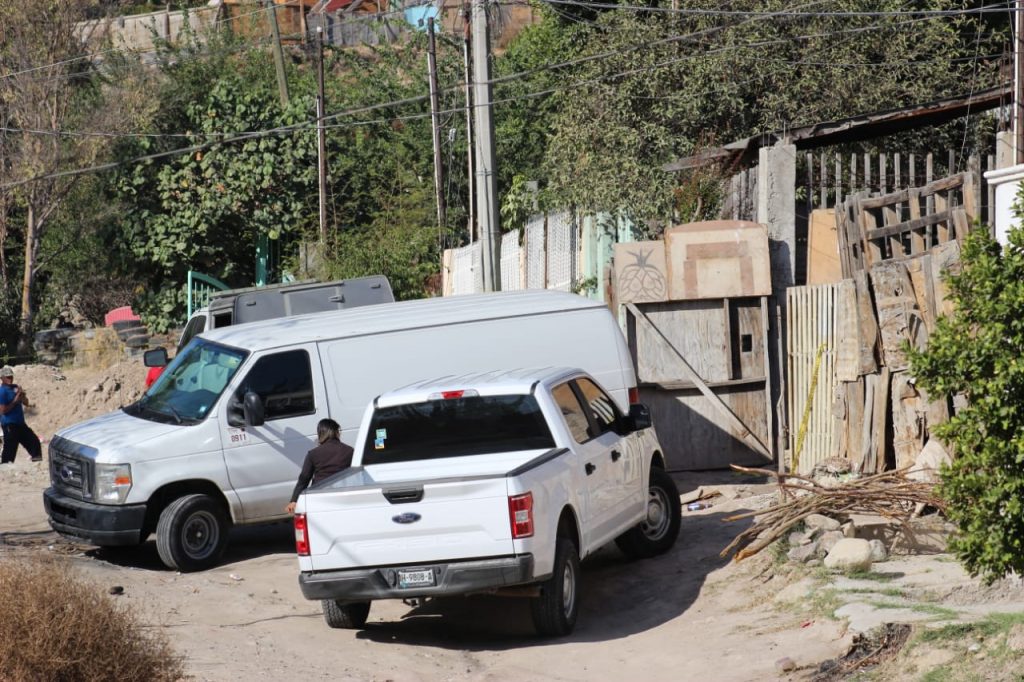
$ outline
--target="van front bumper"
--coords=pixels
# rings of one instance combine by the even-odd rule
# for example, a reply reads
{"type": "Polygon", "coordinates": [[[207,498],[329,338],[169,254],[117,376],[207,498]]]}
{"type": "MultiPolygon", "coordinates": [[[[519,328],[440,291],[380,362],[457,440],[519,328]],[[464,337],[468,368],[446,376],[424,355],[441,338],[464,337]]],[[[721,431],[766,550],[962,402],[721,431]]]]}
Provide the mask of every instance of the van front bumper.
{"type": "Polygon", "coordinates": [[[116,546],[137,545],[145,539],[142,534],[146,513],[146,504],[126,505],[101,505],[80,500],[63,495],[51,487],[43,492],[44,504],[51,526],[58,534],[99,546],[116,546]]]}
{"type": "Polygon", "coordinates": [[[516,556],[479,560],[417,565],[300,573],[299,582],[304,597],[311,600],[329,599],[343,601],[358,601],[436,596],[450,596],[489,591],[536,582],[540,579],[533,575],[533,558],[530,553],[516,556]],[[434,584],[402,587],[400,583],[401,571],[433,571],[434,584]]]}

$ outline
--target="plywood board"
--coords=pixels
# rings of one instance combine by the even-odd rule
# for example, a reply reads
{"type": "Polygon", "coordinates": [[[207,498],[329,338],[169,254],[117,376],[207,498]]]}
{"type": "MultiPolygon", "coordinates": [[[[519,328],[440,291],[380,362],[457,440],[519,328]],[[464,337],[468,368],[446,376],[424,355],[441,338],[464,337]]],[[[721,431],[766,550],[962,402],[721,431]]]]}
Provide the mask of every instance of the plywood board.
{"type": "MultiPolygon", "coordinates": [[[[702,470],[727,468],[731,464],[758,466],[764,464],[765,458],[749,447],[734,433],[734,429],[720,411],[709,408],[708,401],[697,389],[671,390],[640,388],[640,400],[651,409],[652,418],[658,429],[658,438],[666,454],[668,468],[672,470],[702,470]]],[[[722,394],[722,398],[738,415],[742,415],[761,440],[767,440],[767,423],[764,419],[764,390],[722,394]],[[755,416],[747,411],[757,409],[760,421],[755,424],[755,416]]]]}
{"type": "Polygon", "coordinates": [[[842,278],[842,269],[839,252],[838,235],[836,220],[836,213],[834,209],[816,209],[811,212],[808,230],[808,260],[807,285],[839,282],[842,278]]]}
{"type": "Polygon", "coordinates": [[[847,455],[851,462],[852,471],[862,471],[865,453],[863,448],[864,438],[865,393],[866,377],[859,377],[856,381],[845,383],[847,418],[846,428],[847,438],[847,455]]]}
{"type": "Polygon", "coordinates": [[[761,224],[742,221],[710,221],[682,225],[665,230],[667,272],[669,284],[669,299],[686,300],[771,295],[771,272],[767,228],[761,224]]]}
{"type": "Polygon", "coordinates": [[[764,336],[761,301],[757,298],[749,301],[730,301],[731,310],[730,321],[731,330],[729,346],[731,350],[734,379],[753,378],[763,378],[765,374],[765,358],[767,351],[763,343],[764,336]]]}
{"type": "Polygon", "coordinates": [[[618,304],[668,301],[669,294],[664,241],[652,241],[618,243],[614,245],[614,263],[615,299],[618,304]]]}
{"type": "MultiPolygon", "coordinates": [[[[642,311],[705,381],[714,382],[730,380],[730,352],[726,345],[726,314],[721,302],[693,302],[650,303],[643,306],[642,311]]],[[[638,380],[642,383],[672,383],[682,381],[687,374],[677,354],[648,325],[637,323],[635,329],[638,380]]]]}

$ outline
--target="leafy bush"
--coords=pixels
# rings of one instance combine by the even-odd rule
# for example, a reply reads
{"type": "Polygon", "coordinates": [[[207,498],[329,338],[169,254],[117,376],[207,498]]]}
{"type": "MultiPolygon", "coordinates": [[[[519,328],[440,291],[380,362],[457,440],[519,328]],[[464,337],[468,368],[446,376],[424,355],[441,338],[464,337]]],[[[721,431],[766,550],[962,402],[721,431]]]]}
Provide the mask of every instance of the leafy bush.
{"type": "Polygon", "coordinates": [[[0,677],[9,682],[43,682],[73,680],[110,681],[139,680],[170,682],[183,676],[182,662],[162,635],[146,628],[129,612],[119,607],[99,588],[76,578],[60,562],[5,560],[0,563],[0,619],[5,633],[0,639],[0,677]]]}
{"type": "Polygon", "coordinates": [[[954,448],[954,463],[942,472],[941,493],[947,499],[950,518],[960,529],[950,543],[952,550],[972,575],[982,575],[989,583],[1012,572],[1024,573],[1024,358],[1024,230],[1013,230],[1004,249],[981,229],[966,237],[962,255],[962,274],[949,277],[950,293],[956,312],[940,320],[925,352],[911,352],[912,371],[921,387],[936,397],[962,394],[970,401],[947,423],[935,427],[932,433],[954,448]]]}

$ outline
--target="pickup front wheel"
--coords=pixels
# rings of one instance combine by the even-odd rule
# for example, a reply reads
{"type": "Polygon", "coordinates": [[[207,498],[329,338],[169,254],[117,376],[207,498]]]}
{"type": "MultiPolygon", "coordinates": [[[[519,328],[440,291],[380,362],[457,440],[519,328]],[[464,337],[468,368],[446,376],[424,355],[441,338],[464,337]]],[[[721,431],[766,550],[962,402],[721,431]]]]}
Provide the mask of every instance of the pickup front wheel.
{"type": "Polygon", "coordinates": [[[337,629],[355,629],[363,627],[367,620],[371,604],[369,601],[345,603],[334,600],[322,600],[322,607],[325,619],[329,627],[337,629]]]}
{"type": "Polygon", "coordinates": [[[673,546],[679,533],[681,508],[678,490],[670,474],[657,467],[652,467],[649,481],[646,517],[639,524],[617,538],[615,543],[630,558],[648,558],[662,554],[673,546]]]}
{"type": "Polygon", "coordinates": [[[541,636],[552,637],[564,636],[572,632],[577,618],[578,610],[578,596],[580,565],[578,552],[574,542],[569,537],[559,536],[556,543],[555,560],[552,577],[540,585],[541,594],[533,599],[531,606],[533,620],[537,631],[541,636]]]}
{"type": "Polygon", "coordinates": [[[158,554],[163,562],[170,568],[185,572],[203,570],[214,565],[225,548],[230,524],[224,509],[220,502],[205,494],[191,494],[176,499],[165,508],[160,515],[156,530],[158,554]]]}

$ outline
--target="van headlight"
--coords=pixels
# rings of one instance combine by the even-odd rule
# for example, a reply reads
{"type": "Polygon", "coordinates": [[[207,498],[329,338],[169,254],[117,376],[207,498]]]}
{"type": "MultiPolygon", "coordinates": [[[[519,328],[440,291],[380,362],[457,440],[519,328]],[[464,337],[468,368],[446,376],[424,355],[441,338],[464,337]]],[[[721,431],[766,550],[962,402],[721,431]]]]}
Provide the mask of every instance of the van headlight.
{"type": "Polygon", "coordinates": [[[129,464],[108,464],[96,463],[94,471],[95,482],[94,491],[94,501],[102,503],[109,503],[122,504],[125,500],[132,486],[131,468],[129,464]]]}

